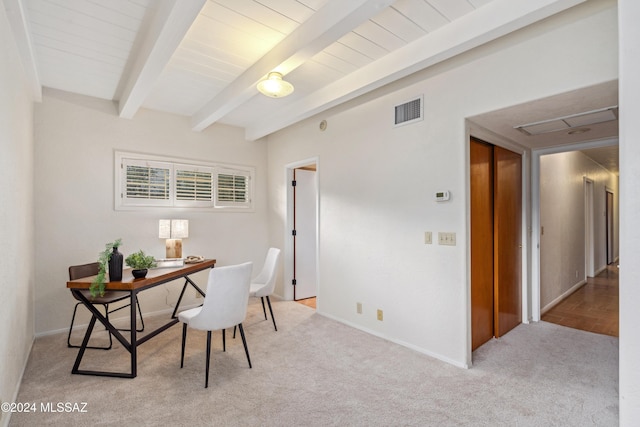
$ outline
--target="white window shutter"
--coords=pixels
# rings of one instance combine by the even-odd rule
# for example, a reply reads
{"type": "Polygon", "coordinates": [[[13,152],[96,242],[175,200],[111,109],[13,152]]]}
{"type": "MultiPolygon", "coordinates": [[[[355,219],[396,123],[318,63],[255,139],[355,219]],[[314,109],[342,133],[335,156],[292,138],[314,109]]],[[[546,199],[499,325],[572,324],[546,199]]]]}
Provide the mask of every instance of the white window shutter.
{"type": "Polygon", "coordinates": [[[149,161],[134,159],[123,159],[121,166],[122,170],[122,204],[126,206],[171,206],[171,185],[172,165],[169,163],[149,161]]]}
{"type": "Polygon", "coordinates": [[[176,206],[202,206],[204,207],[213,205],[213,168],[195,166],[180,164],[175,164],[175,171],[176,199],[176,206]]]}
{"type": "Polygon", "coordinates": [[[227,169],[219,169],[216,174],[216,207],[249,207],[251,202],[250,193],[250,183],[251,175],[246,171],[242,171],[227,169]]]}

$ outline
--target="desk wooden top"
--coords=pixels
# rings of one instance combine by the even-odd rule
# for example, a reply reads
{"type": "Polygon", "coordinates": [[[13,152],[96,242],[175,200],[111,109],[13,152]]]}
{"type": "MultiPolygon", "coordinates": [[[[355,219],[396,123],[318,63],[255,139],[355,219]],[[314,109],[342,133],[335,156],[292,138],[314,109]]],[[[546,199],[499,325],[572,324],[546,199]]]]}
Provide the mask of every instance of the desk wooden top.
{"type": "MultiPolygon", "coordinates": [[[[168,282],[209,268],[213,268],[216,262],[216,259],[208,259],[201,262],[192,264],[186,264],[181,267],[157,268],[149,269],[146,277],[141,279],[135,279],[132,275],[131,268],[124,269],[122,280],[118,282],[107,282],[104,290],[135,290],[152,286],[168,282]]],[[[77,279],[67,282],[67,288],[74,289],[89,289],[91,284],[96,276],[91,276],[83,278],[77,279]]]]}

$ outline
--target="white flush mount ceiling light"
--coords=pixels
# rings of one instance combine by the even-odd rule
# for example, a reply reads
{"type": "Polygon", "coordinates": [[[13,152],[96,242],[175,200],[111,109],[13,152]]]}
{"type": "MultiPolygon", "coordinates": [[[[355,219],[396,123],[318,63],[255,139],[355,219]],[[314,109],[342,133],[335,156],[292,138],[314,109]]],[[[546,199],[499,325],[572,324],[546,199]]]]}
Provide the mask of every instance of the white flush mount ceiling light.
{"type": "Polygon", "coordinates": [[[295,90],[292,84],[284,80],[282,74],[277,72],[270,72],[267,77],[267,78],[261,81],[257,85],[257,89],[263,94],[270,97],[275,98],[279,98],[284,97],[290,94],[295,90]]]}

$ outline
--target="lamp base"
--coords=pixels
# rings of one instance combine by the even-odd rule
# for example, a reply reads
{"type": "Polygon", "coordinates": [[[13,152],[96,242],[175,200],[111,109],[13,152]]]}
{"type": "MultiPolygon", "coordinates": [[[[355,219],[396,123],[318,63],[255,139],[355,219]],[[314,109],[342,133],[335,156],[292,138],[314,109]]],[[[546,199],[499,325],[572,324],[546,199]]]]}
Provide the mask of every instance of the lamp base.
{"type": "Polygon", "coordinates": [[[166,239],[166,258],[171,259],[182,258],[182,239],[166,239]]]}

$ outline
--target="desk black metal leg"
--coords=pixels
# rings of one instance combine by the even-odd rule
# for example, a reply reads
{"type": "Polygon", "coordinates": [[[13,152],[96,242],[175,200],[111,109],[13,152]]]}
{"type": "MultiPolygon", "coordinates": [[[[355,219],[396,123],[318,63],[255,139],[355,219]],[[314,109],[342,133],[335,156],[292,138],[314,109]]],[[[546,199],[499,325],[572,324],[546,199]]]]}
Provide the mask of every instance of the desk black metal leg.
{"type": "Polygon", "coordinates": [[[72,369],[72,374],[78,374],[78,369],[89,341],[92,332],[95,325],[96,320],[96,316],[93,315],[88,326],[85,336],[81,344],[76,360],[72,369]]]}
{"type": "Polygon", "coordinates": [[[137,324],[137,313],[136,309],[137,305],[137,292],[133,291],[131,293],[130,316],[130,327],[131,339],[130,337],[131,348],[130,352],[131,358],[131,374],[134,379],[137,375],[137,332],[136,328],[137,324]]]}
{"type": "Polygon", "coordinates": [[[172,319],[176,318],[177,311],[179,308],[182,299],[186,290],[187,286],[187,285],[191,284],[196,290],[198,292],[204,297],[207,295],[188,277],[185,277],[185,282],[182,289],[181,293],[172,314],[172,319]]]}
{"type": "Polygon", "coordinates": [[[182,299],[186,290],[188,282],[186,279],[181,292],[181,293],[175,307],[171,317],[172,319],[176,318],[176,314],[179,307],[182,299]]]}

